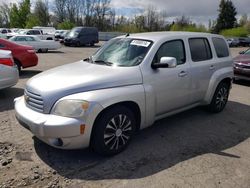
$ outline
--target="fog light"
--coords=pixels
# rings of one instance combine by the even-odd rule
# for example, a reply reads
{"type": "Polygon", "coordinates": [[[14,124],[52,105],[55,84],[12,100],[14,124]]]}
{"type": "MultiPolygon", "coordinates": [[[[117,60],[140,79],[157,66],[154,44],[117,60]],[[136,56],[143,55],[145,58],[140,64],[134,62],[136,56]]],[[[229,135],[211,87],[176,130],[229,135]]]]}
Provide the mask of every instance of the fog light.
{"type": "Polygon", "coordinates": [[[63,142],[61,138],[53,138],[55,139],[50,139],[51,144],[55,146],[59,147],[63,146],[63,142]]]}

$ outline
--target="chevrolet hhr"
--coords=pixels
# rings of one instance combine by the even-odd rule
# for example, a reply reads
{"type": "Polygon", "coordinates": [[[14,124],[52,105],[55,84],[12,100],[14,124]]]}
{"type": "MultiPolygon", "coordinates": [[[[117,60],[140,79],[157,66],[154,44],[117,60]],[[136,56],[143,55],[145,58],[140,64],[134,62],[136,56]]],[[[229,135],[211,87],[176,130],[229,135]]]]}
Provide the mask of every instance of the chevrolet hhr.
{"type": "Polygon", "coordinates": [[[130,34],[112,39],[103,45],[93,56],[75,63],[61,66],[41,73],[30,79],[25,86],[24,96],[14,99],[15,109],[17,119],[21,125],[29,130],[38,138],[53,147],[65,149],[73,149],[90,147],[98,153],[106,155],[117,154],[126,148],[136,131],[150,126],[157,120],[200,105],[206,106],[212,112],[222,112],[227,102],[233,76],[233,63],[226,40],[220,35],[186,32],[153,32],[151,33],[130,34]]]}

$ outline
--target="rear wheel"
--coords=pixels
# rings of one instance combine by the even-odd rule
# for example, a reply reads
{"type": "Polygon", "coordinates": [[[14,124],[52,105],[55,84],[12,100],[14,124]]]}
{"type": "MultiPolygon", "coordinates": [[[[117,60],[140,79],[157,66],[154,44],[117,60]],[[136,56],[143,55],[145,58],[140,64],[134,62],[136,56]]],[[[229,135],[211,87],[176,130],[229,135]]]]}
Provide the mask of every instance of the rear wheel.
{"type": "Polygon", "coordinates": [[[94,130],[92,137],[92,146],[94,150],[95,151],[100,154],[105,155],[114,155],[119,153],[125,149],[131,140],[131,139],[135,132],[135,128],[136,122],[133,113],[127,108],[123,106],[116,106],[104,112],[101,116],[96,123],[93,132],[94,130]]]}
{"type": "Polygon", "coordinates": [[[217,113],[222,111],[225,107],[227,103],[229,94],[229,90],[230,86],[228,83],[222,82],[217,87],[212,100],[208,107],[209,111],[214,112],[212,113],[217,113]]]}

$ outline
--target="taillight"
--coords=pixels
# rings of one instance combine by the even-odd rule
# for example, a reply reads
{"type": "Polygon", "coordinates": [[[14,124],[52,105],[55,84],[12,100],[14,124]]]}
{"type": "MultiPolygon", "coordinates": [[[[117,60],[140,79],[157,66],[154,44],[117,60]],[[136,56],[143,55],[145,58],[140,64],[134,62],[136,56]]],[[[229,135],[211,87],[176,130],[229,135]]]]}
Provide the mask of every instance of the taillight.
{"type": "Polygon", "coordinates": [[[14,64],[14,62],[12,58],[1,58],[0,60],[0,64],[8,66],[13,66],[14,64]]]}
{"type": "Polygon", "coordinates": [[[35,53],[35,50],[31,49],[27,50],[28,53],[35,53]]]}

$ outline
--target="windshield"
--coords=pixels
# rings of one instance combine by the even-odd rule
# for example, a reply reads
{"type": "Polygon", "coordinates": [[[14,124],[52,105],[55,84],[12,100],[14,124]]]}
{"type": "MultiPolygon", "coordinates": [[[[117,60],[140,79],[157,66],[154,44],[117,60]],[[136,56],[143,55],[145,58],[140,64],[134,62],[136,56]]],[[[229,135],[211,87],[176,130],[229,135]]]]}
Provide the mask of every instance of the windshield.
{"type": "Polygon", "coordinates": [[[250,49],[249,49],[245,51],[244,54],[245,55],[250,55],[250,49]]]}
{"type": "Polygon", "coordinates": [[[76,29],[72,29],[67,36],[72,38],[77,37],[81,30],[82,29],[77,28],[76,29]]]}
{"type": "Polygon", "coordinates": [[[116,39],[112,39],[99,50],[97,51],[95,55],[92,56],[92,61],[95,62],[106,62],[113,65],[120,66],[135,66],[141,63],[144,58],[146,55],[152,44],[152,42],[150,41],[138,39],[124,38],[120,38],[116,39]]]}

